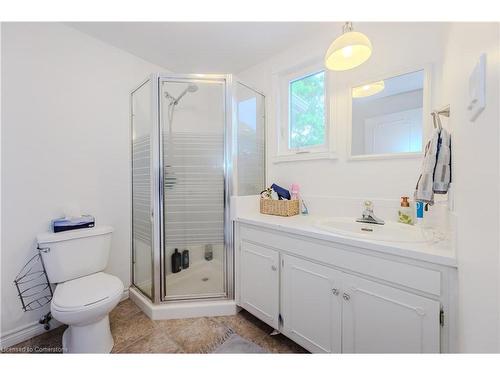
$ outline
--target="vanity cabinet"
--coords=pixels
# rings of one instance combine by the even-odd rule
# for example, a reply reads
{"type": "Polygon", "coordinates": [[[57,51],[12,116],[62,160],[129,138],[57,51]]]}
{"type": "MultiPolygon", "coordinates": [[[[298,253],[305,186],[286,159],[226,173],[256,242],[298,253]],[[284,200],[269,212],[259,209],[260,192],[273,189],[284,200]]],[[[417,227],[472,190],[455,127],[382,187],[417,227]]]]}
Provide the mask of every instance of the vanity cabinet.
{"type": "Polygon", "coordinates": [[[240,268],[240,280],[241,290],[240,305],[245,309],[275,329],[279,329],[279,252],[273,250],[262,246],[246,242],[242,242],[240,248],[240,263],[245,266],[240,268]]]}
{"type": "Polygon", "coordinates": [[[440,306],[439,302],[356,276],[344,274],[342,282],[343,286],[341,296],[343,301],[342,326],[342,347],[344,353],[439,353],[440,335],[440,306]]]}
{"type": "Polygon", "coordinates": [[[240,223],[236,231],[236,298],[239,305],[311,352],[342,353],[436,353],[450,351],[450,314],[449,286],[453,279],[444,267],[402,259],[348,249],[339,245],[240,223]],[[444,312],[449,316],[444,320],[444,312]]]}
{"type": "Polygon", "coordinates": [[[282,255],[281,280],[283,333],[310,351],[333,353],[434,353],[439,352],[439,302],[329,268],[304,259],[282,255]]]}
{"type": "Polygon", "coordinates": [[[282,331],[290,338],[309,350],[314,352],[341,353],[341,331],[342,301],[339,297],[341,287],[342,273],[333,269],[319,265],[309,261],[290,256],[283,255],[281,273],[282,285],[281,289],[282,297],[282,320],[283,324],[282,331]]]}

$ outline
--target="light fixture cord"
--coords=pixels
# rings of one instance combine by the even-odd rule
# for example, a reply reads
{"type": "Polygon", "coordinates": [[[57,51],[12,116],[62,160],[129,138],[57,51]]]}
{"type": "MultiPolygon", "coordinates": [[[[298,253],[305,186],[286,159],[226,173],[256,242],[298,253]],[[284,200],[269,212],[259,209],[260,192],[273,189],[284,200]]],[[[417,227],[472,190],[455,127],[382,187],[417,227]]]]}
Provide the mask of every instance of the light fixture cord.
{"type": "Polygon", "coordinates": [[[345,33],[353,31],[353,27],[352,22],[345,22],[344,26],[343,27],[343,33],[345,33]]]}

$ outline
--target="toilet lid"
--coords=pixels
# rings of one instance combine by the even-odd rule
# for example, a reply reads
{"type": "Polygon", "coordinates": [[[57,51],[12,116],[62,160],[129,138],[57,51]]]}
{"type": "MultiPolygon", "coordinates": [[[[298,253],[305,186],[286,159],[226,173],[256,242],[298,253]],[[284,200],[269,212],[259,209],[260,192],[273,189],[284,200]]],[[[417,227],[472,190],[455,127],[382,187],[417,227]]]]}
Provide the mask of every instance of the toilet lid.
{"type": "Polygon", "coordinates": [[[120,279],[115,276],[101,272],[100,272],[58,284],[54,293],[52,303],[56,308],[66,310],[81,309],[96,304],[109,298],[115,296],[123,291],[123,284],[120,279]]]}

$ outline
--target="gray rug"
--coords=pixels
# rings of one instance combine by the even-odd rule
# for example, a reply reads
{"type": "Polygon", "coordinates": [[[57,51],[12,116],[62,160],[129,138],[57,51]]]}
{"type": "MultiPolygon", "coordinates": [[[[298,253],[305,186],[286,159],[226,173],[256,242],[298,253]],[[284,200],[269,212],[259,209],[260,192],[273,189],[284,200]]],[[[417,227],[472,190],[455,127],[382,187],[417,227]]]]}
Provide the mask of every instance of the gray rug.
{"type": "Polygon", "coordinates": [[[233,334],[223,343],[214,350],[213,353],[221,353],[225,354],[234,353],[267,353],[262,347],[254,343],[247,340],[236,334],[233,334]]]}

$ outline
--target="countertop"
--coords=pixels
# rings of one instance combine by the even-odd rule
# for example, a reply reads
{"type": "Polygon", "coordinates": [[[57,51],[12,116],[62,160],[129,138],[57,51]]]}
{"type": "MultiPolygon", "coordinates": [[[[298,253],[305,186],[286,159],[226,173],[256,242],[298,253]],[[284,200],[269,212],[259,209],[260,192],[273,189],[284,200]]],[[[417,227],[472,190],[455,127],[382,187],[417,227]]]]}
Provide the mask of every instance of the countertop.
{"type": "Polygon", "coordinates": [[[394,242],[378,241],[353,237],[332,232],[320,229],[314,224],[325,217],[314,215],[300,215],[289,217],[284,217],[260,214],[261,213],[246,213],[237,215],[234,219],[237,222],[265,227],[266,228],[293,234],[300,235],[333,242],[379,252],[418,260],[451,267],[456,267],[457,263],[454,248],[449,234],[445,234],[445,240],[428,243],[416,243],[394,242]]]}

